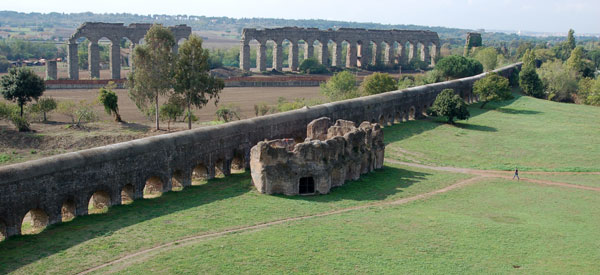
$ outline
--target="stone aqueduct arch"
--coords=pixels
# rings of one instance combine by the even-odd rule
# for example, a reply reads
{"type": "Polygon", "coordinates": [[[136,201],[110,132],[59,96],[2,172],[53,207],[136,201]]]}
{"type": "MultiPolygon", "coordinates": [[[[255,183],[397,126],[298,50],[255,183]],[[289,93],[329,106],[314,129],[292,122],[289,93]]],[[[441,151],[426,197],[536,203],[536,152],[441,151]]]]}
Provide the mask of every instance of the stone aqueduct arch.
{"type": "MultiPolygon", "coordinates": [[[[131,50],[140,42],[152,25],[148,23],[136,23],[126,26],[122,23],[114,23],[86,22],[81,25],[71,37],[68,42],[68,65],[69,79],[75,80],[79,79],[78,55],[77,40],[81,38],[87,38],[90,42],[88,49],[88,59],[90,78],[99,78],[100,72],[99,63],[100,57],[98,41],[103,38],[108,38],[111,42],[109,57],[110,61],[111,79],[120,79],[121,68],[120,65],[120,43],[122,38],[127,38],[132,42],[131,50]]],[[[167,27],[173,32],[176,41],[188,38],[191,33],[191,27],[183,25],[167,27]]],[[[175,53],[177,50],[177,43],[174,48],[175,53]]]]}
{"type": "MultiPolygon", "coordinates": [[[[218,169],[225,177],[231,173],[231,168],[249,168],[250,147],[266,139],[292,138],[302,140],[306,137],[306,126],[310,121],[322,117],[328,117],[333,120],[344,119],[358,123],[366,120],[379,122],[385,125],[422,117],[425,109],[432,104],[438,93],[445,89],[452,89],[463,98],[473,98],[472,84],[486,74],[342,101],[329,103],[301,109],[232,122],[226,124],[161,135],[34,160],[0,167],[0,239],[21,234],[21,224],[26,213],[31,210],[42,211],[47,217],[47,224],[55,224],[76,216],[88,214],[88,204],[95,194],[103,194],[96,199],[99,204],[116,205],[142,198],[144,188],[150,179],[160,180],[162,191],[168,191],[178,184],[184,187],[192,185],[192,178],[215,178],[218,169]]],[[[521,63],[494,70],[504,76],[509,76],[521,63]]]]}
{"type": "Polygon", "coordinates": [[[315,28],[283,27],[285,28],[263,29],[244,28],[242,32],[240,52],[240,68],[246,71],[250,70],[250,42],[254,40],[258,42],[256,67],[260,71],[265,71],[267,67],[266,53],[267,41],[274,41],[272,67],[280,72],[283,68],[283,41],[289,41],[290,47],[288,58],[289,68],[294,71],[298,69],[298,63],[299,41],[305,41],[304,56],[313,56],[315,49],[314,43],[319,42],[317,58],[321,64],[328,66],[364,67],[368,64],[374,64],[378,62],[385,64],[405,64],[417,55],[417,49],[422,60],[435,66],[435,58],[439,56],[440,46],[439,38],[436,32],[411,30],[374,30],[346,28],[322,30],[315,28]],[[341,56],[343,42],[348,43],[347,57],[341,56]],[[327,45],[332,42],[332,57],[329,61],[329,50],[327,45]],[[370,43],[374,43],[375,54],[370,49],[370,43]]]}

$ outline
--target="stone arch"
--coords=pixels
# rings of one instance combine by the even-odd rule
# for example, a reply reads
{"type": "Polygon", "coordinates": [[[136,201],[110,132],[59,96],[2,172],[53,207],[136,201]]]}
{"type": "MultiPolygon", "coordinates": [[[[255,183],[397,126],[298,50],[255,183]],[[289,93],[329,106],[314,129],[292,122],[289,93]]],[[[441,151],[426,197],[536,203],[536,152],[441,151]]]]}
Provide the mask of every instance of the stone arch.
{"type": "Polygon", "coordinates": [[[392,56],[390,60],[392,65],[395,65],[400,64],[400,57],[402,50],[402,46],[399,42],[394,40],[391,44],[392,44],[392,52],[391,50],[392,56]]]}
{"type": "Polygon", "coordinates": [[[342,40],[329,40],[331,41],[327,43],[331,45],[331,47],[329,50],[330,54],[331,66],[337,67],[341,67],[345,66],[345,59],[343,58],[344,48],[344,41],[342,40]]]}
{"type": "Polygon", "coordinates": [[[410,63],[415,56],[415,50],[416,52],[415,45],[412,41],[406,41],[405,43],[404,41],[403,51],[404,59],[403,57],[404,64],[406,64],[410,63]]]}
{"type": "Polygon", "coordinates": [[[185,176],[182,170],[175,170],[172,175],[171,180],[172,185],[171,190],[174,191],[180,191],[184,189],[184,182],[185,176]]]}
{"type": "Polygon", "coordinates": [[[241,150],[235,150],[233,154],[233,157],[231,161],[230,167],[230,171],[233,173],[243,173],[245,170],[245,155],[243,151],[241,150]]]}
{"type": "Polygon", "coordinates": [[[357,51],[356,42],[351,40],[343,40],[342,43],[342,53],[345,57],[345,59],[344,66],[348,68],[355,67],[356,67],[356,61],[357,51]],[[345,56],[344,54],[345,51],[345,56]]]}
{"type": "Polygon", "coordinates": [[[42,231],[49,223],[49,217],[45,211],[39,208],[34,208],[27,212],[24,216],[22,220],[21,227],[21,234],[36,234],[42,231]]]}
{"type": "Polygon", "coordinates": [[[378,122],[381,127],[385,127],[387,125],[386,122],[385,118],[383,114],[382,113],[379,117],[378,122]]]}
{"type": "Polygon", "coordinates": [[[133,42],[133,40],[128,37],[124,36],[126,37],[121,37],[120,40],[121,46],[125,47],[127,52],[128,53],[126,57],[125,56],[121,56],[122,60],[121,59],[121,64],[125,65],[129,69],[121,68],[126,71],[131,71],[133,66],[133,53],[134,49],[137,44],[133,42]]]}
{"type": "Polygon", "coordinates": [[[389,66],[393,64],[394,54],[394,48],[393,41],[389,41],[385,40],[381,42],[381,64],[386,65],[384,66],[389,66]]]}
{"type": "Polygon", "coordinates": [[[402,115],[400,111],[396,111],[395,114],[393,122],[395,124],[401,123],[402,121],[402,115]]]}
{"type": "Polygon", "coordinates": [[[368,40],[357,40],[356,44],[357,50],[357,66],[362,68],[364,69],[368,66],[370,65],[370,41],[368,40]]]}
{"type": "Polygon", "coordinates": [[[386,126],[390,126],[393,125],[394,119],[392,114],[390,114],[392,113],[388,114],[386,121],[386,126]]]}
{"type": "Polygon", "coordinates": [[[408,116],[406,111],[404,110],[403,109],[401,116],[401,121],[404,122],[408,121],[408,116]]]}
{"type": "Polygon", "coordinates": [[[329,61],[329,53],[328,40],[324,40],[319,39],[315,40],[315,46],[317,50],[317,59],[319,63],[325,65],[325,66],[329,66],[330,62],[329,61]]]}
{"type": "Polygon", "coordinates": [[[416,118],[416,108],[413,106],[412,105],[409,109],[408,118],[408,120],[415,120],[416,118]]]}
{"type": "Polygon", "coordinates": [[[6,239],[7,238],[6,227],[7,227],[5,222],[4,221],[0,219],[0,242],[6,239]]]}
{"type": "Polygon", "coordinates": [[[106,212],[111,203],[110,193],[106,191],[102,190],[97,190],[99,191],[94,192],[90,197],[88,205],[88,214],[102,213],[106,212]]]}
{"type": "Polygon", "coordinates": [[[219,159],[215,162],[214,166],[215,170],[215,177],[220,178],[224,177],[226,176],[225,163],[224,159],[219,159]]]}
{"type": "Polygon", "coordinates": [[[164,183],[163,181],[160,177],[156,176],[151,176],[146,180],[145,185],[143,191],[143,198],[154,198],[159,197],[161,196],[164,189],[164,183]]]}
{"type": "Polygon", "coordinates": [[[199,181],[194,181],[194,179],[204,181],[210,178],[209,175],[209,171],[207,167],[202,163],[200,163],[195,166],[194,167],[192,171],[192,185],[197,185],[199,181]]]}
{"type": "Polygon", "coordinates": [[[134,200],[134,193],[135,195],[134,186],[131,184],[126,184],[121,190],[121,204],[128,204],[133,202],[134,200]]]}
{"type": "Polygon", "coordinates": [[[308,43],[305,39],[301,38],[302,39],[297,39],[296,42],[298,46],[298,64],[300,64],[305,60],[307,59],[308,43]],[[300,49],[301,47],[301,51],[300,49]]]}
{"type": "Polygon", "coordinates": [[[61,218],[62,222],[70,221],[71,220],[75,218],[76,214],[76,204],[74,200],[70,198],[64,201],[61,207],[61,218]]]}
{"type": "Polygon", "coordinates": [[[427,112],[428,106],[426,103],[423,107],[423,110],[422,108],[421,112],[423,116],[427,116],[427,112]]]}

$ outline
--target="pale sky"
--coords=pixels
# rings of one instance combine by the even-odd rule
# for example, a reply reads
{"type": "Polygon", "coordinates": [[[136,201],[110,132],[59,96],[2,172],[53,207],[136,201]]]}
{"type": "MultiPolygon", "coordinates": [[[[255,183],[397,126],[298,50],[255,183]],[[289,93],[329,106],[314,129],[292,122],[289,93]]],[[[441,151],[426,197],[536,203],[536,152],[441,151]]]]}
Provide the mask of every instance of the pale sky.
{"type": "Polygon", "coordinates": [[[106,0],[100,1],[84,0],[1,0],[0,9],[24,12],[66,12],[122,13],[153,14],[223,16],[238,18],[260,17],[265,18],[308,19],[323,19],[391,24],[408,24],[476,29],[514,30],[548,32],[565,32],[572,27],[578,34],[589,33],[600,33],[600,0],[496,0],[492,1],[474,0],[347,0],[339,1],[335,0],[244,0],[240,1],[228,0],[199,0],[193,1],[171,0],[106,0]]]}

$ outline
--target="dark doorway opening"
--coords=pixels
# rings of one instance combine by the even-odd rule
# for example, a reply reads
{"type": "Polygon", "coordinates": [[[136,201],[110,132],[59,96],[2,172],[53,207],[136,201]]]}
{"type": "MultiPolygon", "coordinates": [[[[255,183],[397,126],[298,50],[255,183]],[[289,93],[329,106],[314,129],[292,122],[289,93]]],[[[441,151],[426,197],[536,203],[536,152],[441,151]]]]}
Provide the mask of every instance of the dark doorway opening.
{"type": "Polygon", "coordinates": [[[313,177],[304,177],[299,179],[299,194],[314,194],[315,192],[315,186],[313,177]]]}

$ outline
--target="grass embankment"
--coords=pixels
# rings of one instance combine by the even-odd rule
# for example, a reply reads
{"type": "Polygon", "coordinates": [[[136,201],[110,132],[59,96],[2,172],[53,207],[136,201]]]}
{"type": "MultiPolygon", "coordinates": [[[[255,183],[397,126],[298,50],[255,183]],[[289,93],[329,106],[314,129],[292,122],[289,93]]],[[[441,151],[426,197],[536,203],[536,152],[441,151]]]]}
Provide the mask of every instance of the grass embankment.
{"type": "Polygon", "coordinates": [[[386,141],[391,143],[385,150],[404,155],[401,160],[422,162],[428,164],[485,169],[514,170],[517,166],[520,170],[555,171],[600,171],[600,108],[591,106],[559,103],[516,95],[515,99],[499,103],[488,103],[482,111],[477,103],[468,108],[472,116],[468,121],[459,121],[456,126],[444,124],[436,120],[427,120],[411,121],[386,128],[385,133],[386,141]]]}
{"type": "Polygon", "coordinates": [[[522,272],[544,274],[592,274],[600,270],[600,240],[597,231],[600,226],[600,220],[592,218],[600,216],[600,197],[594,192],[491,179],[440,195],[425,201],[417,201],[405,205],[366,209],[275,226],[258,231],[227,235],[219,238],[181,246],[141,260],[100,270],[139,274],[149,271],[156,273],[195,273],[226,274],[243,272],[252,274],[311,273],[410,273],[469,274],[508,273],[518,269],[522,272]]]}
{"type": "Polygon", "coordinates": [[[270,196],[257,193],[251,184],[249,173],[237,174],[224,178],[211,180],[205,184],[186,188],[181,192],[169,192],[156,199],[138,200],[131,204],[111,207],[106,214],[82,216],[69,222],[51,226],[39,234],[14,237],[0,243],[0,274],[12,271],[19,273],[70,273],[79,271],[142,249],[151,247],[188,236],[219,231],[229,228],[240,227],[286,218],[318,213],[385,200],[392,200],[416,195],[447,186],[469,176],[457,174],[448,174],[389,165],[383,169],[363,176],[361,180],[350,182],[327,195],[307,197],[270,196]]]}

